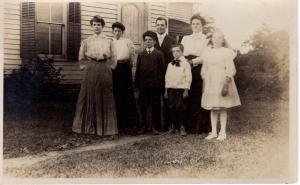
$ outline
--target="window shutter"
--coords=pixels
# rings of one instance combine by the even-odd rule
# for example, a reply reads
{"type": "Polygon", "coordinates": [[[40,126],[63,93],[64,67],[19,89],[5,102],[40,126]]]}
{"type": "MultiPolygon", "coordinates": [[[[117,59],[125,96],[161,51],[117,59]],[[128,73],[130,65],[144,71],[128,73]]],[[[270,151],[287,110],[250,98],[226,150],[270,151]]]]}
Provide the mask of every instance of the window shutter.
{"type": "Polygon", "coordinates": [[[80,7],[80,3],[78,2],[70,2],[69,5],[68,25],[68,34],[67,32],[68,37],[67,52],[68,59],[75,60],[77,60],[81,41],[81,21],[80,17],[81,17],[80,7]]]}
{"type": "Polygon", "coordinates": [[[26,59],[31,59],[35,57],[36,57],[36,52],[35,33],[35,3],[33,2],[23,2],[21,5],[21,58],[26,59]]]}

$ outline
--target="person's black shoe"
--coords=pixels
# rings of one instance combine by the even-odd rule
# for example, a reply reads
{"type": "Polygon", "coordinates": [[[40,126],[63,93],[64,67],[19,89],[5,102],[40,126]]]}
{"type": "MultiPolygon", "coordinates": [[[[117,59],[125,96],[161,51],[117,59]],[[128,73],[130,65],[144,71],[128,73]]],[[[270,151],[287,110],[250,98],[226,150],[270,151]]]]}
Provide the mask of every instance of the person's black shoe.
{"type": "Polygon", "coordinates": [[[146,133],[146,129],[144,128],[143,128],[137,132],[138,135],[142,135],[146,133]]]}
{"type": "Polygon", "coordinates": [[[167,132],[169,134],[173,134],[175,132],[173,123],[169,128],[167,132]]]}
{"type": "Polygon", "coordinates": [[[153,128],[152,130],[152,134],[155,135],[160,135],[160,134],[157,130],[153,128]]]}

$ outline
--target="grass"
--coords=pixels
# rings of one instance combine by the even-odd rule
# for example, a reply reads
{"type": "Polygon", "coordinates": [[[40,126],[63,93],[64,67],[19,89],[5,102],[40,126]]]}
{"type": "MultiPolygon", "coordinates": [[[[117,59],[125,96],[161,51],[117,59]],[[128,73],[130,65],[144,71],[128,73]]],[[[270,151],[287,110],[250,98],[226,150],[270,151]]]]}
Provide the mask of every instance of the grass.
{"type": "MultiPolygon", "coordinates": [[[[191,134],[186,137],[182,137],[178,135],[167,135],[153,136],[149,139],[137,142],[131,145],[125,145],[110,149],[95,151],[88,151],[77,154],[66,155],[61,157],[36,164],[28,168],[12,169],[6,169],[5,173],[15,176],[22,177],[63,177],[67,178],[84,177],[164,177],[172,178],[183,177],[188,177],[192,178],[197,177],[203,179],[207,178],[266,179],[282,179],[287,177],[288,169],[288,101],[280,100],[276,101],[264,100],[259,100],[249,99],[242,99],[243,106],[232,111],[230,122],[228,125],[228,139],[222,142],[214,140],[210,141],[203,140],[206,135],[193,135],[191,134]]],[[[15,137],[15,133],[5,133],[17,128],[6,127],[4,131],[4,155],[8,157],[25,155],[29,153],[36,153],[44,149],[31,148],[28,146],[30,152],[21,154],[15,149],[21,141],[31,146],[36,143],[36,139],[41,138],[48,134],[50,138],[57,137],[62,139],[56,143],[50,140],[45,140],[43,145],[50,146],[48,150],[54,150],[63,142],[68,142],[73,139],[77,143],[81,145],[89,144],[83,136],[76,136],[72,134],[65,134],[59,125],[64,125],[64,129],[72,116],[69,118],[62,115],[62,117],[56,116],[54,125],[46,129],[36,129],[45,131],[37,136],[34,130],[35,126],[27,128],[28,124],[19,133],[21,137],[15,137]]],[[[40,123],[45,121],[48,126],[50,121],[46,119],[41,119],[34,124],[45,125],[40,123]]],[[[102,139],[91,137],[91,142],[102,142],[102,139]]],[[[28,119],[27,124],[32,120],[28,119]]]]}

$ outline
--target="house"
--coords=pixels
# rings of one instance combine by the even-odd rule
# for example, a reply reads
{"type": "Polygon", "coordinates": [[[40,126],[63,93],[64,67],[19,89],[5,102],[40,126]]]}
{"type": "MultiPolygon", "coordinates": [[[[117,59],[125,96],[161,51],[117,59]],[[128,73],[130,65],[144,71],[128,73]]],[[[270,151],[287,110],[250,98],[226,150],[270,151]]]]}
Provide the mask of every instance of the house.
{"type": "Polygon", "coordinates": [[[81,40],[86,38],[93,33],[90,27],[89,22],[92,16],[97,15],[104,17],[106,24],[103,33],[109,37],[113,36],[111,30],[112,23],[119,21],[123,23],[126,27],[125,36],[130,38],[134,43],[137,49],[142,48],[142,35],[145,30],[155,30],[155,21],[157,17],[166,17],[169,21],[168,29],[170,34],[179,40],[183,36],[191,33],[188,19],[192,16],[193,8],[193,3],[176,3],[154,2],[148,3],[144,2],[132,3],[111,2],[107,1],[103,2],[50,2],[19,2],[6,0],[4,3],[4,69],[7,74],[12,70],[18,68],[22,61],[35,57],[39,54],[51,54],[55,60],[55,67],[60,67],[63,69],[64,79],[63,83],[68,84],[79,84],[81,80],[83,72],[79,70],[77,58],[81,40]]]}

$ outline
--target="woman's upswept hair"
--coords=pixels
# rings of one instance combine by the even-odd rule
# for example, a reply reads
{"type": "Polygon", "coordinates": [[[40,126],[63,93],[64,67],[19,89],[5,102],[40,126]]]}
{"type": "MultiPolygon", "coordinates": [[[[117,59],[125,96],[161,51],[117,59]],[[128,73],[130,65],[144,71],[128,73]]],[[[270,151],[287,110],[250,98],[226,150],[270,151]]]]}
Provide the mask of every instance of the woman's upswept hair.
{"type": "Polygon", "coordinates": [[[200,20],[200,21],[202,25],[202,26],[206,25],[206,21],[204,17],[203,17],[198,13],[196,14],[195,14],[191,17],[190,22],[191,24],[193,20],[196,19],[200,20]]]}
{"type": "Polygon", "coordinates": [[[93,22],[100,22],[103,28],[105,26],[105,22],[103,18],[101,16],[97,15],[96,15],[93,17],[92,18],[90,21],[90,25],[93,25],[93,22]]]}

